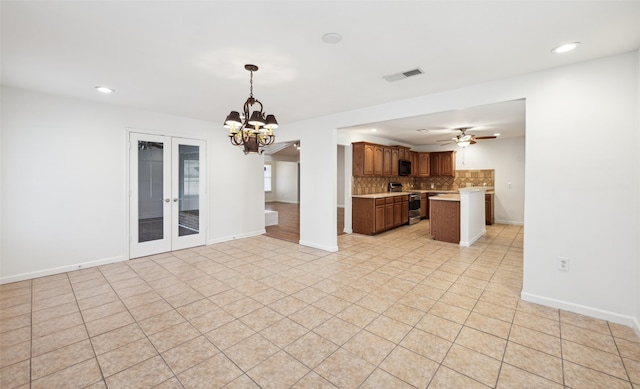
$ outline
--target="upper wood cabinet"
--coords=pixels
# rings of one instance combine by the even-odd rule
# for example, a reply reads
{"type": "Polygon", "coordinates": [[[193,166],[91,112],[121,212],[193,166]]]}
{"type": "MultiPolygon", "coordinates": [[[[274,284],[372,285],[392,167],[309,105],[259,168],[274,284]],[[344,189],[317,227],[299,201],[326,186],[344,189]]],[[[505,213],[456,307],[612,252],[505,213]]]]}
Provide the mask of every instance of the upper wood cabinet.
{"type": "Polygon", "coordinates": [[[363,142],[352,143],[352,151],[353,155],[352,166],[352,176],[373,176],[374,172],[374,145],[363,142]]]}
{"type": "Polygon", "coordinates": [[[398,146],[398,160],[410,160],[410,157],[409,152],[410,152],[409,148],[402,146],[398,146]]]}
{"type": "MultiPolygon", "coordinates": [[[[388,147],[383,147],[383,170],[382,174],[385,176],[391,176],[392,174],[392,148],[388,147]]],[[[396,161],[396,166],[397,164],[397,159],[396,161]]]]}
{"type": "Polygon", "coordinates": [[[391,176],[398,176],[398,171],[399,167],[398,163],[399,157],[399,148],[397,147],[392,147],[391,150],[391,176]]]}
{"type": "Polygon", "coordinates": [[[353,156],[352,165],[352,175],[357,177],[364,176],[398,176],[399,147],[395,146],[386,146],[364,142],[354,142],[352,145],[353,156]]]}
{"type": "Polygon", "coordinates": [[[429,177],[431,174],[431,167],[430,153],[419,152],[417,155],[418,166],[417,169],[417,177],[429,177]]]}
{"type": "Polygon", "coordinates": [[[411,162],[412,166],[410,177],[448,176],[453,177],[455,172],[455,151],[424,153],[426,152],[415,152],[404,146],[386,146],[365,142],[354,142],[352,145],[353,154],[352,169],[352,175],[356,177],[368,176],[389,177],[397,177],[399,174],[398,160],[407,160],[411,162]]]}
{"type": "Polygon", "coordinates": [[[430,172],[431,176],[441,176],[454,177],[455,173],[455,151],[445,151],[443,152],[434,152],[430,153],[430,172]]]}
{"type": "Polygon", "coordinates": [[[383,146],[377,145],[374,144],[373,147],[374,151],[373,164],[373,175],[378,176],[379,176],[383,175],[384,155],[384,150],[383,146]]]}
{"type": "Polygon", "coordinates": [[[411,171],[411,176],[418,176],[418,153],[413,151],[409,151],[407,160],[411,161],[411,167],[412,173],[411,171]]]}

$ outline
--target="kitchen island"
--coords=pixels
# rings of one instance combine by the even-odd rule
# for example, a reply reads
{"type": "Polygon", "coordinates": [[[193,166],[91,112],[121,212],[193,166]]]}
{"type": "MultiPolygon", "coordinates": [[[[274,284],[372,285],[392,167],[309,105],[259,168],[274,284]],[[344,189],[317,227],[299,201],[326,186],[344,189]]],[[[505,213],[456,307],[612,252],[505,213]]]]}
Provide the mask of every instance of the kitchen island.
{"type": "Polygon", "coordinates": [[[444,194],[430,197],[430,232],[434,239],[452,243],[457,243],[462,246],[468,247],[486,233],[485,222],[485,197],[486,187],[459,188],[459,194],[444,194]]]}

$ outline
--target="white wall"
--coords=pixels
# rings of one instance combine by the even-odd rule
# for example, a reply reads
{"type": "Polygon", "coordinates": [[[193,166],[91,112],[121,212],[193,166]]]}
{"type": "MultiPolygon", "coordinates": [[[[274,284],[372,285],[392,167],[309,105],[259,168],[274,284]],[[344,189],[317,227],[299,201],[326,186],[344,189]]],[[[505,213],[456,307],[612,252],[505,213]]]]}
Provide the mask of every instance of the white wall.
{"type": "Polygon", "coordinates": [[[127,188],[128,128],[141,132],[162,133],[207,140],[208,172],[209,224],[206,229],[208,243],[264,233],[263,157],[255,155],[245,156],[241,150],[229,144],[225,131],[219,124],[197,120],[41,94],[2,86],[2,154],[2,219],[0,278],[2,283],[94,265],[128,259],[128,207],[127,188]]]}
{"type": "Polygon", "coordinates": [[[298,162],[278,161],[273,161],[272,163],[275,168],[276,175],[275,176],[274,185],[276,193],[275,200],[276,201],[288,203],[298,203],[298,162]]]}
{"type": "Polygon", "coordinates": [[[271,177],[272,184],[271,191],[267,192],[265,192],[265,202],[270,202],[277,201],[277,196],[275,184],[275,176],[276,174],[274,161],[269,160],[265,160],[265,165],[271,165],[271,177]]]}
{"type": "Polygon", "coordinates": [[[522,296],[526,299],[623,323],[637,325],[638,268],[639,251],[637,242],[640,188],[637,177],[631,177],[629,167],[638,167],[639,150],[638,52],[633,52],[546,71],[381,105],[282,126],[281,133],[317,147],[305,147],[302,154],[301,201],[301,235],[309,245],[322,246],[335,243],[335,216],[332,221],[326,215],[335,215],[336,156],[337,128],[463,108],[523,98],[527,100],[526,130],[524,286],[522,296]],[[557,271],[556,260],[559,255],[570,257],[570,272],[557,271]],[[607,177],[609,185],[600,185],[594,177],[607,177]],[[312,164],[326,169],[304,170],[312,164]]]}
{"type": "Polygon", "coordinates": [[[271,160],[271,161],[264,162],[272,165],[272,191],[265,194],[265,201],[270,202],[299,203],[298,194],[298,162],[293,162],[281,160],[271,160]]]}
{"type": "Polygon", "coordinates": [[[475,144],[465,148],[461,148],[455,145],[422,147],[420,151],[437,151],[456,150],[456,170],[465,170],[495,169],[495,183],[494,210],[496,223],[522,225],[524,221],[525,171],[525,137],[515,138],[499,139],[479,141],[475,144]]]}

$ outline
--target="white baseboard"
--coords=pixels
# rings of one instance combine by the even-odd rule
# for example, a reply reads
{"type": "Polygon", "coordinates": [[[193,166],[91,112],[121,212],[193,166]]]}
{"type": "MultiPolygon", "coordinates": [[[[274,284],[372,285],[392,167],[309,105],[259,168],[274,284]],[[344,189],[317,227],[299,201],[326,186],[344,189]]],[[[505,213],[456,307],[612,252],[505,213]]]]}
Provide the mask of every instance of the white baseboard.
{"type": "Polygon", "coordinates": [[[10,283],[15,282],[62,273],[93,267],[119,262],[128,260],[128,258],[121,256],[114,257],[68,265],[58,267],[54,268],[46,269],[4,277],[0,277],[0,284],[10,283]]]}
{"type": "Polygon", "coordinates": [[[230,241],[245,238],[262,235],[267,231],[264,229],[257,231],[235,235],[234,235],[223,237],[212,239],[209,240],[207,244],[208,245],[230,241]]]}
{"type": "Polygon", "coordinates": [[[535,303],[584,315],[628,326],[633,328],[637,334],[640,334],[640,326],[636,317],[630,316],[582,305],[538,295],[524,292],[521,292],[521,298],[522,300],[535,303]]]}
{"type": "Polygon", "coordinates": [[[344,227],[343,232],[347,234],[351,234],[353,233],[353,229],[351,228],[345,228],[344,227]]]}
{"type": "Polygon", "coordinates": [[[469,247],[476,241],[484,235],[486,234],[486,229],[483,229],[480,233],[473,237],[468,241],[461,241],[460,240],[459,245],[465,247],[469,247]]]}
{"type": "Polygon", "coordinates": [[[339,247],[335,246],[328,246],[320,245],[315,243],[299,240],[300,245],[314,248],[330,252],[337,252],[339,247]]]}
{"type": "Polygon", "coordinates": [[[495,220],[494,219],[494,224],[501,224],[514,225],[523,226],[524,224],[524,222],[516,221],[495,220]]]}

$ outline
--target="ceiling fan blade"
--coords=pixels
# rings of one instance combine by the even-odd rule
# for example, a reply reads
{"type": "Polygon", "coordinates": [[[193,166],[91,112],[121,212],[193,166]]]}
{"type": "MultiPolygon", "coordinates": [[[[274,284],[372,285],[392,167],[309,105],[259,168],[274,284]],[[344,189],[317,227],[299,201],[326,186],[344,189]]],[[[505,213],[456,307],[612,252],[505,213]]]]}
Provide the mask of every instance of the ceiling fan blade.
{"type": "Polygon", "coordinates": [[[498,137],[496,136],[476,136],[473,138],[479,140],[486,139],[495,139],[498,137]]]}
{"type": "Polygon", "coordinates": [[[478,143],[474,140],[470,140],[470,144],[475,144],[478,143]]]}
{"type": "Polygon", "coordinates": [[[452,141],[448,141],[445,143],[441,144],[441,146],[450,145],[448,144],[456,143],[452,141]]]}

